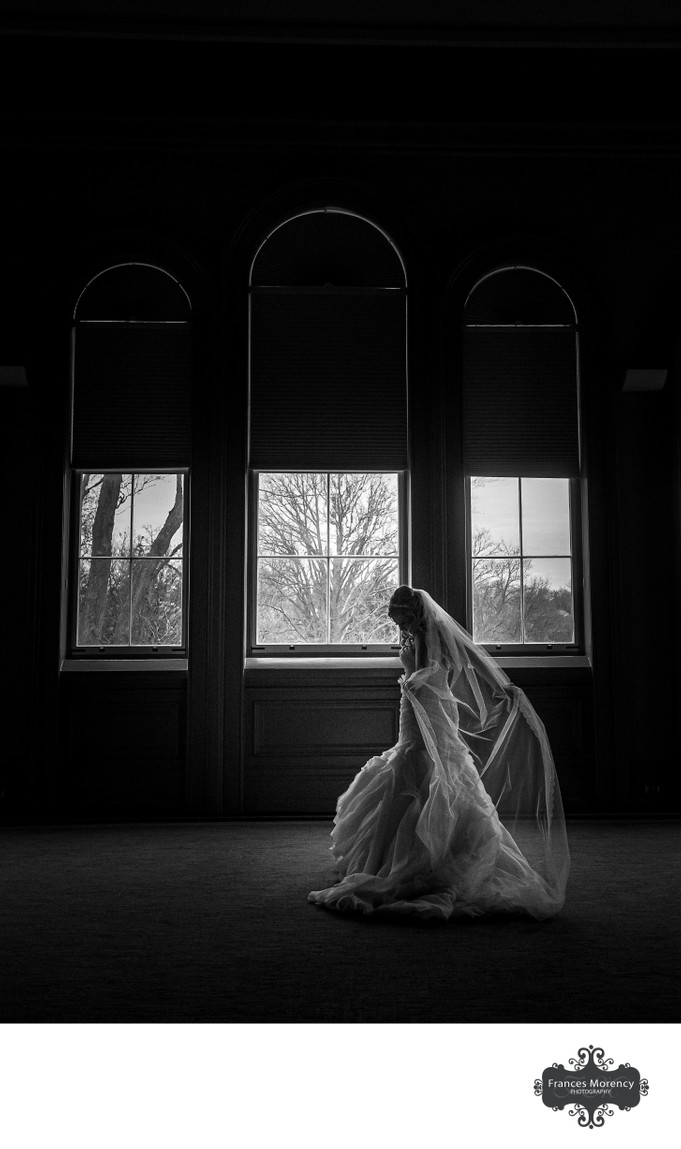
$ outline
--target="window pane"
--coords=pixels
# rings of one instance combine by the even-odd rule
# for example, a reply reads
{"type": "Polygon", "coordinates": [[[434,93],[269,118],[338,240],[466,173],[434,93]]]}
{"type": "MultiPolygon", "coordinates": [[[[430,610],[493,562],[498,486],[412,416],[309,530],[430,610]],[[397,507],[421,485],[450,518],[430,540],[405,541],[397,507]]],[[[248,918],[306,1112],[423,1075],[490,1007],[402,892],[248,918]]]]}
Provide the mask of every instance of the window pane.
{"type": "Polygon", "coordinates": [[[295,473],[266,474],[259,475],[258,538],[258,555],[318,555],[327,553],[327,474],[295,473]]]}
{"type": "Polygon", "coordinates": [[[124,560],[101,558],[80,561],[77,642],[80,646],[129,645],[129,562],[124,560]]]}
{"type": "Polygon", "coordinates": [[[398,563],[396,559],[365,560],[336,558],[331,560],[330,583],[330,642],[335,643],[395,643],[398,639],[395,625],[387,616],[387,612],[390,596],[399,583],[398,563]]]}
{"type": "Polygon", "coordinates": [[[138,556],[151,553],[167,556],[182,554],[183,490],[183,476],[179,474],[135,474],[133,518],[133,555],[138,556]]]}
{"type": "Polygon", "coordinates": [[[287,644],[395,643],[398,635],[386,614],[391,591],[399,584],[399,560],[398,476],[394,473],[323,473],[261,473],[259,477],[256,645],[287,644]]]}
{"type": "Polygon", "coordinates": [[[521,624],[521,596],[520,592],[521,560],[515,557],[503,558],[484,558],[473,561],[473,640],[480,643],[517,643],[522,641],[521,624]]]}
{"type": "Polygon", "coordinates": [[[110,473],[83,473],[80,478],[79,571],[76,641],[78,646],[180,646],[183,640],[182,617],[183,564],[180,557],[169,562],[170,557],[182,555],[185,481],[182,474],[110,473]]]}
{"type": "Polygon", "coordinates": [[[178,560],[167,562],[160,562],[154,559],[135,559],[132,564],[132,632],[131,641],[133,645],[168,646],[179,646],[182,642],[182,562],[178,560]]]}
{"type": "Polygon", "coordinates": [[[473,557],[487,555],[514,555],[520,552],[519,521],[518,480],[514,478],[499,478],[473,477],[471,481],[471,532],[473,557]]]}
{"type": "Polygon", "coordinates": [[[331,474],[330,479],[330,555],[397,555],[399,540],[397,475],[393,474],[331,474]]]}
{"type": "Polygon", "coordinates": [[[88,473],[81,476],[80,549],[80,556],[93,555],[103,556],[114,555],[128,555],[130,544],[132,475],[116,473],[102,474],[88,473]]]}
{"type": "Polygon", "coordinates": [[[525,642],[570,643],[574,641],[574,628],[571,583],[571,562],[569,558],[555,559],[531,559],[524,562],[524,606],[525,642]]]}
{"type": "Polygon", "coordinates": [[[570,533],[569,480],[558,478],[523,478],[522,482],[522,515],[523,553],[527,555],[562,555],[567,556],[571,555],[570,533]]]}
{"type": "Polygon", "coordinates": [[[327,560],[265,558],[258,561],[257,613],[258,617],[257,644],[280,643],[327,643],[327,560]]]}

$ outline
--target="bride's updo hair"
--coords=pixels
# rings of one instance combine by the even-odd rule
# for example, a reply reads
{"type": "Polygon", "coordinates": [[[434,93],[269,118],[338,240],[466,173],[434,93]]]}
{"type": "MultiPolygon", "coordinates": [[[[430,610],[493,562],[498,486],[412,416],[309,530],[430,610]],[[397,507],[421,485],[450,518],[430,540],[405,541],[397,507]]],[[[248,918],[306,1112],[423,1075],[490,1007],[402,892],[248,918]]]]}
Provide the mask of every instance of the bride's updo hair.
{"type": "Polygon", "coordinates": [[[419,593],[407,585],[401,585],[393,593],[390,600],[390,607],[398,609],[408,615],[415,629],[423,630],[425,626],[423,602],[419,593]]]}

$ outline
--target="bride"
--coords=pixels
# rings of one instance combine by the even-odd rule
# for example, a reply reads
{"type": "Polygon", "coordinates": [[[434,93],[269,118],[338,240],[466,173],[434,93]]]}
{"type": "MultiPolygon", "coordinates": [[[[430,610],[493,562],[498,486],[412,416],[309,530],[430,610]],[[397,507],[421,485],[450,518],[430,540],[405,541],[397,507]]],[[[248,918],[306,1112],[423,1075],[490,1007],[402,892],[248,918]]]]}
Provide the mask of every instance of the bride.
{"type": "Polygon", "coordinates": [[[424,591],[401,585],[392,596],[387,614],[401,628],[401,695],[399,737],[395,746],[368,761],[338,800],[330,848],[338,883],[308,895],[308,901],[338,910],[415,915],[422,918],[448,919],[454,916],[523,911],[540,920],[555,915],[563,907],[570,862],[560,790],[545,729],[523,692],[513,685],[493,659],[424,591]]]}

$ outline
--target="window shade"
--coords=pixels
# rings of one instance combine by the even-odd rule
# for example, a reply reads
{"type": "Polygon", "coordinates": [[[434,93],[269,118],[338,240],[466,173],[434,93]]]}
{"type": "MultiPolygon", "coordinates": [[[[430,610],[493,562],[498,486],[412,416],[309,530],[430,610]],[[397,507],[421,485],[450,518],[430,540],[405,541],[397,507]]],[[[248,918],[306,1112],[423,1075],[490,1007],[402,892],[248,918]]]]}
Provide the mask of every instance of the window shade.
{"type": "Polygon", "coordinates": [[[579,449],[576,338],[575,328],[463,328],[463,397],[464,461],[467,474],[484,476],[571,477],[579,474],[579,449]]]}
{"type": "Polygon", "coordinates": [[[191,448],[191,328],[189,324],[141,323],[88,323],[75,326],[72,460],[73,466],[101,468],[173,467],[189,465],[191,448]]]}
{"type": "Polygon", "coordinates": [[[250,465],[255,469],[291,470],[374,469],[397,470],[407,467],[406,300],[404,289],[322,292],[259,292],[255,289],[251,298],[251,396],[250,465]]]}

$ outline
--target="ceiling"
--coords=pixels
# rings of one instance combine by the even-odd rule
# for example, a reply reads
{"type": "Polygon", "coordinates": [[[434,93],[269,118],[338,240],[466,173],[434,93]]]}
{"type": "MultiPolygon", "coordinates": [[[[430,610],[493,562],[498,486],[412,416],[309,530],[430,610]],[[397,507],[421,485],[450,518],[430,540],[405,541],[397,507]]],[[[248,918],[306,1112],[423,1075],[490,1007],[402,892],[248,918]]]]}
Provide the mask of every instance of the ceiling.
{"type": "Polygon", "coordinates": [[[681,4],[676,0],[572,0],[571,4],[531,0],[317,0],[86,0],[0,0],[0,120],[22,121],[29,117],[173,117],[227,120],[368,121],[375,123],[604,123],[622,126],[678,122],[678,77],[681,73],[681,4]]]}
{"type": "Polygon", "coordinates": [[[677,0],[565,0],[561,2],[541,0],[502,0],[0,0],[0,29],[18,34],[125,36],[175,36],[242,41],[303,43],[486,44],[552,43],[561,47],[572,43],[619,44],[668,43],[681,33],[681,11],[677,0]]]}

